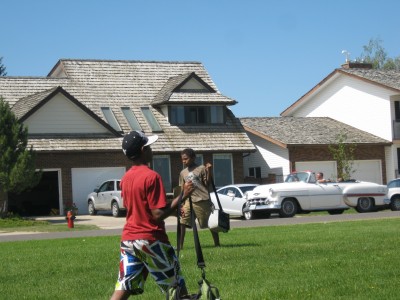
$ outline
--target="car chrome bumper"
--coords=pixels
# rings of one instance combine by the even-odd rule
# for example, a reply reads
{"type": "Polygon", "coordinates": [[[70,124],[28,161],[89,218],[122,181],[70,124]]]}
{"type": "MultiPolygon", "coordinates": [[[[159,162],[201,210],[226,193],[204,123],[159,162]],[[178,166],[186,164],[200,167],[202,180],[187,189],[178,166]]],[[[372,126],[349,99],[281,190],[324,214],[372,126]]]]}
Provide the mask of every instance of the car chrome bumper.
{"type": "Polygon", "coordinates": [[[247,211],[264,210],[277,210],[281,208],[281,205],[275,204],[261,205],[251,204],[253,205],[246,206],[244,210],[242,211],[247,211]]]}

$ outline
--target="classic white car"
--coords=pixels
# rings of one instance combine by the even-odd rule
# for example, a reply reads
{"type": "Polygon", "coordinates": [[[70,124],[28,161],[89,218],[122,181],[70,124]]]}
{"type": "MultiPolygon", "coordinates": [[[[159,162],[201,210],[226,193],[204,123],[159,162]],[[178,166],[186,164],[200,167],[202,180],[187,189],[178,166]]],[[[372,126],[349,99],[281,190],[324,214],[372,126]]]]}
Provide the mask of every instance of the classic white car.
{"type": "Polygon", "coordinates": [[[387,187],[376,183],[356,181],[334,182],[318,183],[314,173],[309,171],[305,172],[296,172],[289,175],[283,183],[260,185],[252,191],[247,193],[247,201],[244,211],[246,219],[252,219],[254,212],[264,212],[267,216],[274,212],[278,212],[280,217],[292,217],[297,213],[301,212],[322,211],[327,211],[331,214],[340,214],[351,207],[354,207],[360,213],[373,211],[378,206],[383,206],[387,205],[391,202],[387,197],[387,187]]]}

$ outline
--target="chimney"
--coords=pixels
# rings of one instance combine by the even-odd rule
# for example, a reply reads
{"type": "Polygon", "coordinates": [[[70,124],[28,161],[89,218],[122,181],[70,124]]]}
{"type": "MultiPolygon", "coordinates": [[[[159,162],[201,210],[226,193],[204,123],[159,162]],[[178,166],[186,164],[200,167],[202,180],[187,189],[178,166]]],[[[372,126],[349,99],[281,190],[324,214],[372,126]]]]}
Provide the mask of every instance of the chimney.
{"type": "Polygon", "coordinates": [[[356,68],[363,69],[372,69],[373,65],[370,63],[356,62],[352,62],[348,61],[340,66],[345,69],[352,69],[356,68]]]}

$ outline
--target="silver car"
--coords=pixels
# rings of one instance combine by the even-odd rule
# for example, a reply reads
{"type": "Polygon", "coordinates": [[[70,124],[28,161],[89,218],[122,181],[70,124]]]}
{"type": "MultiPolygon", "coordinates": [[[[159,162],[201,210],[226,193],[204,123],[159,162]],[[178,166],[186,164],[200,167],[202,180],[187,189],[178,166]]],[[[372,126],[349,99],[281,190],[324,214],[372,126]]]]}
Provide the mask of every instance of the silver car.
{"type": "MultiPolygon", "coordinates": [[[[217,193],[222,207],[225,212],[230,215],[243,216],[247,219],[247,218],[243,210],[245,206],[246,202],[245,194],[249,191],[252,191],[259,184],[232,184],[234,185],[229,185],[221,187],[222,188],[217,189],[217,193]]],[[[216,198],[215,193],[209,193],[214,206],[218,208],[218,204],[216,198]]]]}
{"type": "Polygon", "coordinates": [[[122,212],[126,210],[123,204],[123,200],[121,195],[120,180],[118,179],[112,179],[106,181],[101,184],[99,188],[94,189],[94,192],[90,193],[87,198],[88,210],[90,215],[96,215],[98,211],[107,211],[111,210],[114,217],[118,217],[121,216],[122,212]]]}

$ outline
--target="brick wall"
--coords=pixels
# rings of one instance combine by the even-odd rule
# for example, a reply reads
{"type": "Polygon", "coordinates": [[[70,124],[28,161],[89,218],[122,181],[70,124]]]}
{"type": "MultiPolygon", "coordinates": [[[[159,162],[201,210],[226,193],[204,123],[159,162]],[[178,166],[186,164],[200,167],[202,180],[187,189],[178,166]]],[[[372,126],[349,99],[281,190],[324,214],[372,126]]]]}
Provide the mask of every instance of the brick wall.
{"type": "Polygon", "coordinates": [[[65,203],[72,200],[72,185],[71,168],[82,168],[105,167],[124,167],[129,168],[131,165],[130,161],[124,156],[122,152],[118,151],[119,152],[96,152],[56,153],[38,153],[36,163],[39,168],[46,169],[61,169],[62,183],[62,191],[64,204],[65,203]]]}
{"type": "MultiPolygon", "coordinates": [[[[125,157],[121,151],[115,151],[113,152],[96,152],[56,153],[38,153],[36,162],[37,168],[48,169],[61,169],[62,183],[62,192],[64,204],[65,203],[72,200],[72,185],[71,168],[83,168],[106,167],[124,167],[128,170],[133,164],[125,157]]],[[[170,153],[171,165],[171,173],[172,187],[177,186],[180,172],[182,169],[182,164],[179,151],[179,153],[170,153]]],[[[233,162],[234,182],[237,183],[243,182],[243,164],[242,153],[233,153],[233,162]]],[[[198,153],[203,155],[204,162],[212,162],[212,153],[198,153]]]]}

